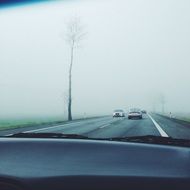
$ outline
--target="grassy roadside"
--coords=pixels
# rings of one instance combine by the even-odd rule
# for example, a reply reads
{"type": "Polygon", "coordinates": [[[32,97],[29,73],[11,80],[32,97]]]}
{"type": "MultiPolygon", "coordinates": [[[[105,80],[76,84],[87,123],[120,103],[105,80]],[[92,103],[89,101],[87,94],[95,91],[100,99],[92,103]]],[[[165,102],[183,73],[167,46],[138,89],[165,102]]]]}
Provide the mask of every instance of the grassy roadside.
{"type": "Polygon", "coordinates": [[[180,115],[175,117],[177,118],[175,119],[179,119],[185,121],[190,122],[190,115],[180,115]]]}
{"type": "Polygon", "coordinates": [[[50,124],[54,124],[63,122],[65,122],[60,120],[62,119],[42,119],[36,118],[38,119],[33,118],[31,119],[6,119],[0,120],[0,130],[12,129],[24,127],[35,126],[50,124]]]}
{"type": "Polygon", "coordinates": [[[156,114],[169,118],[167,119],[171,119],[181,122],[179,121],[184,122],[185,122],[189,124],[190,124],[190,113],[170,113],[172,114],[168,113],[164,113],[166,114],[160,113],[156,113],[156,114]]]}
{"type": "MultiPolygon", "coordinates": [[[[19,118],[21,119],[0,119],[0,131],[12,129],[22,128],[27,127],[33,127],[33,126],[37,127],[45,125],[45,126],[49,126],[57,124],[61,124],[68,123],[68,121],[60,118],[47,118],[43,119],[39,118],[33,118],[25,119],[19,118]]],[[[108,116],[106,115],[102,116],[95,116],[83,118],[79,117],[75,119],[72,120],[74,121],[79,121],[87,119],[91,119],[103,117],[104,117],[108,116]]]]}

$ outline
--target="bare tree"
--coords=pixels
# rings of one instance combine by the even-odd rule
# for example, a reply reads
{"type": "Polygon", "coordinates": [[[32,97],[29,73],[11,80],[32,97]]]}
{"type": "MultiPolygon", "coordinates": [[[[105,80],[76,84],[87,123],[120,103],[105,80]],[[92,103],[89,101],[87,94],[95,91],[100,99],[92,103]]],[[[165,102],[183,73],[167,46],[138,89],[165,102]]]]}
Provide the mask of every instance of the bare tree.
{"type": "Polygon", "coordinates": [[[64,91],[61,95],[61,98],[63,102],[64,115],[63,119],[66,119],[67,114],[68,102],[68,91],[64,91]]]}
{"type": "Polygon", "coordinates": [[[70,49],[70,55],[69,72],[69,81],[68,98],[68,120],[71,121],[72,119],[72,71],[73,67],[74,51],[78,46],[80,42],[84,37],[85,33],[84,32],[84,28],[81,24],[80,19],[78,17],[74,17],[67,23],[67,27],[66,40],[69,45],[70,49]]]}
{"type": "Polygon", "coordinates": [[[165,113],[165,102],[166,104],[165,96],[162,94],[160,94],[159,100],[161,105],[161,109],[163,114],[165,113]]]}

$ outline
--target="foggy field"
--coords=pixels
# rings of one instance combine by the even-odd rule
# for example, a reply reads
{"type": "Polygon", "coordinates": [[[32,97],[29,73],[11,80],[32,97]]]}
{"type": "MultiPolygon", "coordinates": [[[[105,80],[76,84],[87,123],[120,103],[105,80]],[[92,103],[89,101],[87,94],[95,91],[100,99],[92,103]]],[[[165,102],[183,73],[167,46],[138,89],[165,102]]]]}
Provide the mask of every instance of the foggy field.
{"type": "MultiPolygon", "coordinates": [[[[14,118],[6,119],[0,119],[0,132],[1,130],[12,129],[26,127],[35,127],[49,125],[63,124],[67,122],[67,121],[66,117],[65,119],[61,117],[49,117],[41,118],[37,117],[39,118],[24,118],[12,119],[14,118]]],[[[87,117],[81,116],[77,116],[72,120],[75,121],[79,121],[89,119],[93,119],[102,117],[106,117],[107,115],[102,116],[98,115],[100,116],[94,115],[92,115],[87,117]]]]}
{"type": "Polygon", "coordinates": [[[130,1],[122,0],[118,2],[113,0],[108,3],[104,1],[95,1],[79,5],[74,3],[70,5],[58,1],[54,2],[54,6],[48,3],[45,7],[36,5],[17,8],[12,10],[6,9],[1,12],[0,20],[1,24],[0,39],[1,55],[0,59],[1,67],[1,89],[0,100],[1,110],[0,117],[14,116],[19,118],[23,116],[31,117],[41,115],[49,115],[56,116],[65,114],[67,110],[67,103],[66,98],[68,91],[68,75],[70,59],[70,50],[63,37],[66,32],[66,22],[76,14],[84,25],[88,35],[74,53],[74,57],[72,81],[72,113],[74,118],[78,115],[101,115],[110,114],[113,110],[118,108],[127,109],[135,107],[158,112],[158,111],[189,112],[189,106],[188,97],[190,96],[189,83],[190,78],[189,71],[190,28],[188,24],[189,20],[189,1],[185,4],[174,1],[138,1],[130,1]]]}
{"type": "Polygon", "coordinates": [[[175,112],[170,114],[169,112],[163,114],[162,112],[157,112],[158,114],[173,118],[178,119],[184,121],[190,122],[190,113],[180,113],[182,112],[178,113],[180,112],[175,112]]]}
{"type": "Polygon", "coordinates": [[[190,122],[190,113],[175,113],[175,118],[178,119],[190,122]]]}
{"type": "Polygon", "coordinates": [[[24,119],[20,118],[22,119],[4,119],[0,120],[0,130],[8,129],[13,128],[18,128],[22,127],[38,125],[55,123],[60,122],[61,122],[61,119],[59,118],[47,118],[43,119],[39,118],[27,118],[29,119],[23,118],[24,119]]]}

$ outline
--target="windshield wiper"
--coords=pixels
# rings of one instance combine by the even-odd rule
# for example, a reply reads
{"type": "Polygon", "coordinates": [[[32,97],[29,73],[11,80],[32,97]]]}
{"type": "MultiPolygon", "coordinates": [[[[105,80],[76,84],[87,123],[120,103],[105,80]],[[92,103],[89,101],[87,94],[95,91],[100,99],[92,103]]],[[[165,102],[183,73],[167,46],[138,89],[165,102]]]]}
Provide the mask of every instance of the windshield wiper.
{"type": "Polygon", "coordinates": [[[109,140],[114,141],[131,142],[137,143],[141,143],[158,144],[164,145],[181,146],[190,147],[190,140],[186,139],[178,139],[170,137],[166,137],[150,135],[145,135],[147,136],[139,136],[127,137],[123,137],[119,138],[121,137],[110,138],[109,140]]]}
{"type": "Polygon", "coordinates": [[[5,137],[12,137],[27,138],[60,138],[75,139],[88,139],[88,137],[81,135],[75,134],[71,134],[55,133],[16,133],[14,134],[8,135],[5,137]]]}

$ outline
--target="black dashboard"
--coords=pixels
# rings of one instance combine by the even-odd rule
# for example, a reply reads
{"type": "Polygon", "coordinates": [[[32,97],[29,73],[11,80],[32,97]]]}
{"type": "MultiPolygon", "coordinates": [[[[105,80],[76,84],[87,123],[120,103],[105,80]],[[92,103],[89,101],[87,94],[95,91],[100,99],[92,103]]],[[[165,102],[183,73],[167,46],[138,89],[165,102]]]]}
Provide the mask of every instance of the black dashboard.
{"type": "Polygon", "coordinates": [[[0,190],[74,190],[78,189],[83,190],[108,190],[134,190],[138,189],[155,190],[181,190],[190,189],[190,149],[185,147],[179,147],[138,143],[112,142],[107,141],[85,140],[59,139],[0,138],[0,190]]]}

